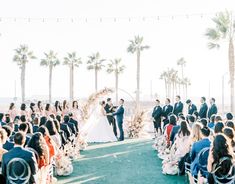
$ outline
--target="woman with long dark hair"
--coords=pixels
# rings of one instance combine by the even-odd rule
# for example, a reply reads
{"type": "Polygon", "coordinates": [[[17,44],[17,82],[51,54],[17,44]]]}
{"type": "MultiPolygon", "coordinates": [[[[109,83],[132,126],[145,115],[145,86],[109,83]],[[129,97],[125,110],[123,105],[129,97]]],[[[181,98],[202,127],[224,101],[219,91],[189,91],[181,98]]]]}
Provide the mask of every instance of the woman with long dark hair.
{"type": "Polygon", "coordinates": [[[45,109],[44,113],[46,117],[49,117],[52,113],[52,111],[51,106],[48,102],[45,107],[45,109]]]}
{"type": "Polygon", "coordinates": [[[51,138],[56,144],[59,149],[61,146],[61,139],[59,134],[53,121],[49,120],[48,120],[45,125],[47,127],[49,134],[51,138]]]}
{"type": "Polygon", "coordinates": [[[64,100],[63,103],[62,112],[63,116],[68,114],[69,112],[69,102],[66,100],[64,100]]]}
{"type": "Polygon", "coordinates": [[[24,115],[24,116],[28,117],[28,115],[29,115],[27,110],[26,109],[27,107],[25,103],[22,103],[20,109],[20,116],[24,115]]]}
{"type": "Polygon", "coordinates": [[[55,101],[54,110],[54,114],[57,115],[61,115],[62,113],[62,108],[59,101],[55,101]]]}
{"type": "Polygon", "coordinates": [[[227,128],[224,128],[223,133],[224,131],[225,136],[227,136],[227,137],[231,143],[231,146],[233,150],[234,153],[235,151],[235,143],[234,139],[235,137],[235,133],[233,129],[229,127],[225,127],[227,128]]]}
{"type": "Polygon", "coordinates": [[[44,115],[44,111],[42,101],[38,101],[37,104],[36,113],[40,115],[40,116],[44,115]]]}
{"type": "Polygon", "coordinates": [[[217,183],[215,180],[216,177],[221,178],[219,182],[222,183],[227,183],[228,181],[228,179],[227,178],[223,178],[223,176],[227,176],[227,177],[235,175],[234,162],[234,154],[228,140],[226,138],[223,134],[217,134],[214,139],[212,147],[211,147],[208,159],[208,166],[207,168],[209,173],[208,178],[208,183],[211,184],[217,183]]]}
{"type": "Polygon", "coordinates": [[[79,108],[78,101],[77,102],[76,100],[72,102],[72,106],[71,113],[73,114],[72,118],[77,121],[81,123],[81,119],[82,113],[81,109],[79,108]]]}

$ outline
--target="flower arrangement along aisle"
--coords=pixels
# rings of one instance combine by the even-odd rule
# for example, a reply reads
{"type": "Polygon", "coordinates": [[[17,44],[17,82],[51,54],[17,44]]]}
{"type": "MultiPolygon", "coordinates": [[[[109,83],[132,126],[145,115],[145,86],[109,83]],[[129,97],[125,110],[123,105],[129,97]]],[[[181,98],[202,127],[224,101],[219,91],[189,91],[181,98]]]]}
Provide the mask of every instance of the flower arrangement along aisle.
{"type": "Polygon", "coordinates": [[[127,121],[128,123],[128,134],[129,138],[139,138],[142,132],[144,125],[144,123],[146,112],[145,110],[138,110],[140,111],[136,111],[135,114],[132,119],[127,121]]]}
{"type": "Polygon", "coordinates": [[[101,90],[90,95],[88,99],[85,103],[82,108],[82,117],[81,117],[83,121],[86,121],[90,116],[90,111],[93,105],[97,103],[97,102],[100,98],[110,94],[114,92],[112,89],[108,88],[105,88],[101,90]]]}

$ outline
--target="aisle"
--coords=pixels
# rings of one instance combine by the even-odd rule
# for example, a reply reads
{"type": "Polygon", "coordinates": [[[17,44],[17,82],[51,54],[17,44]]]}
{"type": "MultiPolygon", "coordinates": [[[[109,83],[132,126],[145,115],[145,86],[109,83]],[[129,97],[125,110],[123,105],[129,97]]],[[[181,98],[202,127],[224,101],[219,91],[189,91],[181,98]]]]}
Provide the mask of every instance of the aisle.
{"type": "Polygon", "coordinates": [[[95,144],[88,147],[88,149],[82,152],[82,158],[74,162],[74,171],[72,175],[68,177],[60,177],[58,183],[75,184],[81,183],[90,184],[157,184],[173,184],[180,184],[184,183],[184,177],[172,176],[165,176],[161,174],[161,161],[157,157],[151,146],[153,141],[151,140],[137,139],[139,140],[126,140],[123,142],[103,144],[95,144]]]}

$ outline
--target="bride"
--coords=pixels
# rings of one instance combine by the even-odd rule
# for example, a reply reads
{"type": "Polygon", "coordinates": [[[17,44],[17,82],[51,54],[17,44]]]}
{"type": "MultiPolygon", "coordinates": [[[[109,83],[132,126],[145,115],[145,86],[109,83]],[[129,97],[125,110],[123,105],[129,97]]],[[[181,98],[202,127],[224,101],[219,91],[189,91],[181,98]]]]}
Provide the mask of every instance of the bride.
{"type": "Polygon", "coordinates": [[[105,101],[102,101],[96,110],[92,114],[90,118],[89,118],[87,122],[82,129],[82,132],[85,136],[86,141],[89,142],[103,143],[104,142],[112,142],[117,141],[117,139],[114,134],[113,131],[112,127],[109,123],[107,118],[105,109],[104,108],[106,104],[105,105],[105,101]]]}

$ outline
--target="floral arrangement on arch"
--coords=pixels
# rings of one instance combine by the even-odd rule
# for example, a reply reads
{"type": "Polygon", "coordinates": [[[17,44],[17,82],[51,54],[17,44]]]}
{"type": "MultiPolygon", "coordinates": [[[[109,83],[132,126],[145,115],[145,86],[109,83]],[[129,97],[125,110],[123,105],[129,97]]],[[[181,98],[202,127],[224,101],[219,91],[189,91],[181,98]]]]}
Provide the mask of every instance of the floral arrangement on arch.
{"type": "Polygon", "coordinates": [[[90,95],[88,99],[84,105],[82,107],[82,117],[81,117],[83,121],[87,120],[90,116],[90,110],[93,104],[94,105],[100,98],[110,94],[114,92],[112,89],[108,88],[105,88],[101,90],[90,95]]]}
{"type": "Polygon", "coordinates": [[[129,138],[139,138],[144,126],[144,123],[146,112],[147,111],[141,110],[137,111],[136,112],[132,119],[126,122],[128,122],[128,132],[129,138]]]}

